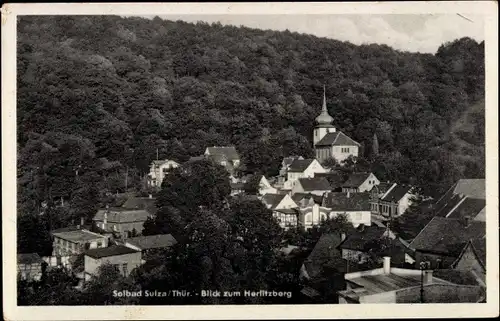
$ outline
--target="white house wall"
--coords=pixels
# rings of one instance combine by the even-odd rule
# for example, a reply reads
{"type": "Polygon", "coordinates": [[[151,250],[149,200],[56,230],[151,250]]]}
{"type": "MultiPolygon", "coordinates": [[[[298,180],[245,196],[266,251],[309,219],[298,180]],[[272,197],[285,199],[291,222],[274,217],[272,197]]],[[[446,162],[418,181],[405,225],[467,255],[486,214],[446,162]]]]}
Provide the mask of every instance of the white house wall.
{"type": "Polygon", "coordinates": [[[328,217],[333,218],[341,214],[345,214],[350,222],[352,223],[354,227],[358,227],[360,224],[364,224],[366,226],[371,226],[371,212],[369,211],[332,211],[328,217]]]}

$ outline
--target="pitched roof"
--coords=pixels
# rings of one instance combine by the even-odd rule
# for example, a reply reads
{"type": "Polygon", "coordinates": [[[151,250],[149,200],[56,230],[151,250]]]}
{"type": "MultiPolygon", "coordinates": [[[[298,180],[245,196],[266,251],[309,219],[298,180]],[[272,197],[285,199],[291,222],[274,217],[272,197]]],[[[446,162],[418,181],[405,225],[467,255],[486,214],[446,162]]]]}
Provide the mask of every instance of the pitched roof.
{"type": "Polygon", "coordinates": [[[239,154],[234,146],[223,146],[221,147],[215,146],[211,147],[207,147],[207,148],[209,155],[224,155],[227,159],[228,160],[232,161],[233,160],[239,160],[240,158],[239,154]]]}
{"type": "Polygon", "coordinates": [[[486,269],[486,238],[481,238],[479,239],[474,239],[470,241],[473,248],[478,258],[486,269]]]}
{"type": "Polygon", "coordinates": [[[262,198],[262,200],[267,206],[268,204],[271,208],[275,208],[283,199],[287,194],[281,194],[267,193],[269,194],[265,194],[262,198]]]}
{"type": "Polygon", "coordinates": [[[289,168],[289,172],[304,172],[310,165],[314,160],[315,159],[294,159],[292,163],[290,164],[289,168]]]}
{"type": "Polygon", "coordinates": [[[348,198],[348,193],[338,192],[328,193],[328,194],[324,196],[323,201],[323,206],[330,208],[333,211],[370,211],[371,207],[370,202],[370,194],[366,192],[362,193],[350,193],[348,198]]]}
{"type": "Polygon", "coordinates": [[[342,185],[342,187],[358,187],[368,179],[368,177],[372,174],[369,172],[353,172],[348,178],[342,185]]]}
{"type": "Polygon", "coordinates": [[[381,199],[382,201],[386,201],[397,202],[402,198],[408,193],[412,190],[411,186],[398,184],[395,186],[386,193],[381,199]]]}
{"type": "Polygon", "coordinates": [[[154,160],[151,162],[155,165],[159,166],[164,164],[168,162],[172,162],[178,165],[178,163],[172,160],[164,159],[166,160],[154,160]]]}
{"type": "Polygon", "coordinates": [[[438,278],[455,284],[470,285],[478,285],[477,277],[470,271],[462,271],[454,269],[437,269],[433,271],[433,276],[438,278]]]}
{"type": "Polygon", "coordinates": [[[137,197],[133,196],[135,197],[129,197],[122,205],[123,208],[132,209],[145,209],[154,215],[157,211],[156,202],[156,198],[142,197],[137,197]]]}
{"type": "Polygon", "coordinates": [[[231,189],[234,190],[243,190],[245,185],[244,183],[230,183],[231,189]]]}
{"type": "MultiPolygon", "coordinates": [[[[137,209],[115,208],[110,208],[107,215],[107,221],[110,223],[114,223],[137,222],[142,222],[147,220],[151,216],[150,212],[144,209],[140,209],[136,210],[137,209]]],[[[107,210],[105,209],[100,209],[96,214],[92,220],[99,221],[104,221],[104,215],[107,210]]]]}
{"type": "Polygon", "coordinates": [[[205,156],[191,156],[188,161],[190,162],[197,161],[205,160],[205,156]]]}
{"type": "Polygon", "coordinates": [[[477,199],[465,197],[462,202],[458,204],[458,206],[451,211],[446,214],[448,218],[464,218],[467,216],[474,218],[480,212],[485,208],[486,202],[484,199],[477,199]]]}
{"type": "Polygon", "coordinates": [[[327,179],[332,189],[336,189],[341,187],[345,180],[343,175],[341,173],[335,172],[329,172],[327,173],[316,173],[315,172],[314,177],[323,177],[327,179]]]}
{"type": "Polygon", "coordinates": [[[448,190],[442,197],[437,200],[434,206],[437,212],[441,211],[444,207],[451,203],[455,202],[465,196],[472,198],[481,199],[485,199],[485,179],[460,179],[452,186],[448,190]]]}
{"type": "Polygon", "coordinates": [[[70,241],[71,242],[82,242],[99,239],[102,238],[106,238],[105,236],[85,230],[72,230],[74,231],[60,232],[53,232],[52,235],[59,238],[70,241]]]}
{"type": "Polygon", "coordinates": [[[17,254],[17,264],[31,264],[40,263],[44,262],[41,258],[37,253],[20,253],[22,254],[17,254]]]}
{"type": "Polygon", "coordinates": [[[284,166],[288,166],[289,165],[296,159],[305,159],[301,156],[290,156],[288,157],[284,157],[282,163],[284,166]]]}
{"type": "Polygon", "coordinates": [[[296,193],[291,196],[292,200],[296,203],[300,202],[305,199],[313,199],[314,203],[319,204],[321,205],[323,197],[321,196],[309,193],[296,193]]]}
{"type": "Polygon", "coordinates": [[[170,234],[161,234],[157,235],[152,235],[135,237],[127,239],[126,242],[143,250],[149,249],[169,247],[175,245],[177,242],[175,238],[170,234]]]}
{"type": "Polygon", "coordinates": [[[349,137],[342,132],[341,131],[337,131],[335,132],[326,134],[320,141],[315,144],[315,146],[360,146],[360,144],[349,137]]]}
{"type": "Polygon", "coordinates": [[[485,222],[471,220],[467,227],[463,219],[456,219],[440,217],[434,217],[415,238],[409,246],[418,251],[432,252],[445,254],[449,256],[459,256],[466,243],[471,239],[479,239],[484,237],[486,232],[485,222]]]}
{"type": "Polygon", "coordinates": [[[385,235],[387,228],[371,225],[373,226],[366,226],[362,229],[358,228],[355,232],[351,233],[340,246],[343,249],[348,249],[362,251],[366,251],[365,245],[369,242],[381,239],[385,235]]]}
{"type": "Polygon", "coordinates": [[[344,272],[345,266],[344,262],[342,259],[342,253],[338,248],[342,241],[340,235],[337,233],[329,233],[327,234],[323,234],[318,241],[304,263],[308,276],[312,278],[320,277],[322,273],[322,267],[325,265],[333,266],[341,272],[344,272]]]}
{"type": "Polygon", "coordinates": [[[298,180],[305,192],[306,191],[327,191],[331,190],[331,187],[327,179],[322,177],[314,177],[310,178],[299,178],[298,180]]]}
{"type": "Polygon", "coordinates": [[[140,252],[138,251],[122,245],[114,245],[109,247],[103,248],[99,248],[87,250],[84,254],[91,257],[98,259],[99,258],[106,257],[115,256],[133,253],[140,252]]]}

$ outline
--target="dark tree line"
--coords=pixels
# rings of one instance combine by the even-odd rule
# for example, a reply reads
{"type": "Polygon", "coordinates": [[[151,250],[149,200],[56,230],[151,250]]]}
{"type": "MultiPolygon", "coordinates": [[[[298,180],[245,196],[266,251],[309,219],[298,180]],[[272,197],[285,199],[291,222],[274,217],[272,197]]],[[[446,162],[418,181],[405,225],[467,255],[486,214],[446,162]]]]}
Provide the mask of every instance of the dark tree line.
{"type": "MultiPolygon", "coordinates": [[[[357,45],[309,35],[202,23],[110,16],[26,16],[18,20],[18,97],[17,101],[19,214],[33,217],[41,213],[43,204],[51,210],[62,198],[65,206],[57,209],[60,221],[48,220],[49,227],[92,216],[110,194],[132,189],[141,190],[149,163],[158,156],[182,162],[202,153],[206,146],[235,144],[242,156],[246,171],[271,176],[277,174],[283,156],[292,155],[312,156],[311,137],[314,119],[320,111],[323,83],[326,87],[329,113],[334,117],[336,127],[365,146],[363,158],[370,159],[370,167],[380,179],[416,184],[431,196],[441,193],[460,177],[484,177],[484,44],[465,37],[442,45],[434,55],[397,51],[385,45],[357,45]]],[[[21,246],[20,251],[34,250],[21,246]]]]}

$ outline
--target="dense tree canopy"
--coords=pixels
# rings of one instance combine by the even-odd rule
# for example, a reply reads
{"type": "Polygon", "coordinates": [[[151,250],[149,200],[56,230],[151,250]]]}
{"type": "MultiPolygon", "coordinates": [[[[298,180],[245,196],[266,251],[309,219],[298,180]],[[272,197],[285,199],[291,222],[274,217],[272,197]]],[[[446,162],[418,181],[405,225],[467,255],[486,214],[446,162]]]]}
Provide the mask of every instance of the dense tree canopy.
{"type": "Polygon", "coordinates": [[[441,193],[460,177],[484,177],[484,44],[465,37],[442,45],[435,55],[403,52],[375,44],[357,46],[349,43],[310,35],[213,24],[113,16],[28,16],[18,19],[18,86],[17,94],[19,215],[40,214],[42,205],[53,207],[55,202],[64,202],[66,221],[92,216],[108,194],[142,188],[149,163],[157,156],[183,162],[202,153],[207,145],[235,145],[242,156],[246,172],[277,175],[282,156],[295,155],[312,157],[311,136],[314,120],[321,108],[322,88],[326,86],[327,106],[337,128],[367,147],[359,159],[368,158],[371,149],[370,167],[380,179],[417,184],[430,196],[441,193]]]}

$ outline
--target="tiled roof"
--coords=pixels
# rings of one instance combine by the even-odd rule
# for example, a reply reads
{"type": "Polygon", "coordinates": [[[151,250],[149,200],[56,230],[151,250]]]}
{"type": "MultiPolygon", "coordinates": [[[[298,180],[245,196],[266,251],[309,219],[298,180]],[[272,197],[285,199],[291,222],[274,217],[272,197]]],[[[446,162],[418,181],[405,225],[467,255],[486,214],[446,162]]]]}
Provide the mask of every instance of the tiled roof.
{"type": "Polygon", "coordinates": [[[17,264],[29,264],[42,263],[43,261],[40,256],[36,253],[24,253],[20,254],[17,254],[17,264]]]}
{"type": "MultiPolygon", "coordinates": [[[[110,208],[107,217],[107,221],[110,223],[114,223],[137,222],[143,222],[147,220],[147,218],[151,216],[151,213],[144,209],[136,210],[127,209],[123,208],[110,208]]],[[[106,209],[100,209],[94,217],[93,220],[98,221],[103,221],[106,209]]]]}
{"type": "Polygon", "coordinates": [[[371,173],[367,172],[356,172],[351,174],[348,178],[342,185],[342,187],[358,187],[367,180],[371,173]]]}
{"type": "Polygon", "coordinates": [[[275,208],[283,199],[287,194],[279,194],[267,193],[269,194],[265,194],[262,198],[262,200],[267,206],[268,204],[271,208],[275,208]]]}
{"type": "Polygon", "coordinates": [[[141,236],[127,239],[126,242],[143,250],[149,249],[169,247],[175,245],[177,242],[174,237],[170,234],[158,234],[160,235],[155,235],[141,236]]]}
{"type": "Polygon", "coordinates": [[[314,177],[310,178],[299,178],[299,182],[304,190],[305,191],[327,191],[331,190],[331,187],[327,179],[322,177],[314,177]]]}
{"type": "Polygon", "coordinates": [[[288,166],[289,165],[296,159],[305,159],[301,156],[290,156],[288,157],[284,157],[282,163],[284,166],[288,166]]]}
{"type": "Polygon", "coordinates": [[[467,227],[463,219],[457,219],[438,217],[434,217],[415,238],[410,245],[414,250],[446,254],[449,256],[458,256],[467,242],[471,239],[479,239],[484,237],[486,232],[485,222],[471,220],[467,227]]]}
{"type": "Polygon", "coordinates": [[[327,179],[332,189],[336,189],[341,187],[345,180],[343,175],[339,173],[335,172],[329,172],[327,173],[316,173],[315,172],[314,177],[323,177],[327,179]]]}
{"type": "Polygon", "coordinates": [[[340,246],[343,249],[347,249],[361,251],[366,251],[365,245],[369,242],[381,239],[384,235],[386,233],[387,229],[383,227],[373,226],[366,226],[362,229],[358,229],[354,232],[349,235],[346,239],[340,246]]]}
{"type": "Polygon", "coordinates": [[[337,131],[335,132],[326,134],[320,141],[315,144],[315,146],[333,146],[331,145],[338,146],[360,146],[360,144],[349,137],[342,132],[341,131],[337,131]]]}
{"type": "Polygon", "coordinates": [[[486,269],[486,238],[481,238],[479,239],[475,239],[471,240],[471,244],[478,258],[486,269]]]}
{"type": "Polygon", "coordinates": [[[122,245],[113,245],[113,246],[102,248],[91,249],[85,252],[85,255],[88,256],[98,259],[98,258],[114,256],[122,255],[127,254],[134,253],[138,252],[138,251],[122,245]]]}
{"type": "Polygon", "coordinates": [[[455,186],[454,191],[453,189],[454,194],[461,194],[470,197],[474,198],[485,199],[485,179],[460,179],[455,186]]]}
{"type": "Polygon", "coordinates": [[[243,190],[245,185],[244,183],[230,183],[231,189],[234,190],[243,190]]]}
{"type": "Polygon", "coordinates": [[[468,271],[463,271],[452,269],[438,269],[433,271],[433,276],[438,278],[455,284],[468,285],[478,285],[477,279],[472,272],[468,271]]]}
{"type": "Polygon", "coordinates": [[[345,265],[342,259],[342,254],[338,247],[342,242],[340,235],[337,233],[329,233],[327,234],[323,234],[318,241],[310,254],[304,263],[307,272],[310,278],[315,278],[320,276],[324,265],[334,266],[336,268],[341,272],[345,272],[345,265]]]}
{"type": "Polygon", "coordinates": [[[180,165],[178,163],[172,160],[164,159],[166,160],[154,160],[151,162],[155,165],[159,166],[164,164],[168,162],[172,162],[176,164],[176,165],[180,165]]]}
{"type": "Polygon", "coordinates": [[[239,154],[234,146],[226,146],[222,147],[207,147],[209,155],[224,155],[227,159],[231,161],[234,160],[239,160],[240,158],[239,154]]]}
{"type": "Polygon", "coordinates": [[[411,186],[398,184],[388,192],[381,200],[383,201],[398,202],[402,198],[408,193],[411,191],[411,186]]]}
{"type": "Polygon", "coordinates": [[[123,208],[132,209],[145,209],[153,214],[157,212],[156,202],[156,198],[142,197],[129,197],[122,205],[123,208]]]}
{"type": "Polygon", "coordinates": [[[328,193],[328,194],[324,196],[323,201],[323,206],[330,208],[334,211],[370,211],[371,207],[370,202],[370,194],[365,192],[366,193],[350,193],[348,198],[348,193],[338,192],[328,193]]]}
{"type": "Polygon", "coordinates": [[[315,159],[296,159],[290,164],[289,168],[289,172],[304,172],[310,165],[314,160],[315,159]]]}
{"type": "Polygon", "coordinates": [[[296,193],[291,196],[291,197],[294,201],[294,202],[298,204],[300,202],[306,199],[311,199],[315,202],[314,203],[321,205],[323,197],[321,196],[309,193],[296,193]]]}
{"type": "Polygon", "coordinates": [[[189,158],[189,162],[198,161],[204,160],[206,159],[205,156],[193,156],[189,158]]]}
{"type": "Polygon", "coordinates": [[[446,217],[451,218],[464,218],[467,216],[474,218],[480,212],[485,208],[486,202],[484,199],[477,199],[466,197],[453,211],[448,213],[446,217]]]}
{"type": "Polygon", "coordinates": [[[105,238],[105,236],[85,230],[73,230],[75,231],[61,232],[56,232],[51,234],[59,238],[73,242],[81,242],[99,239],[101,238],[105,238]]]}

